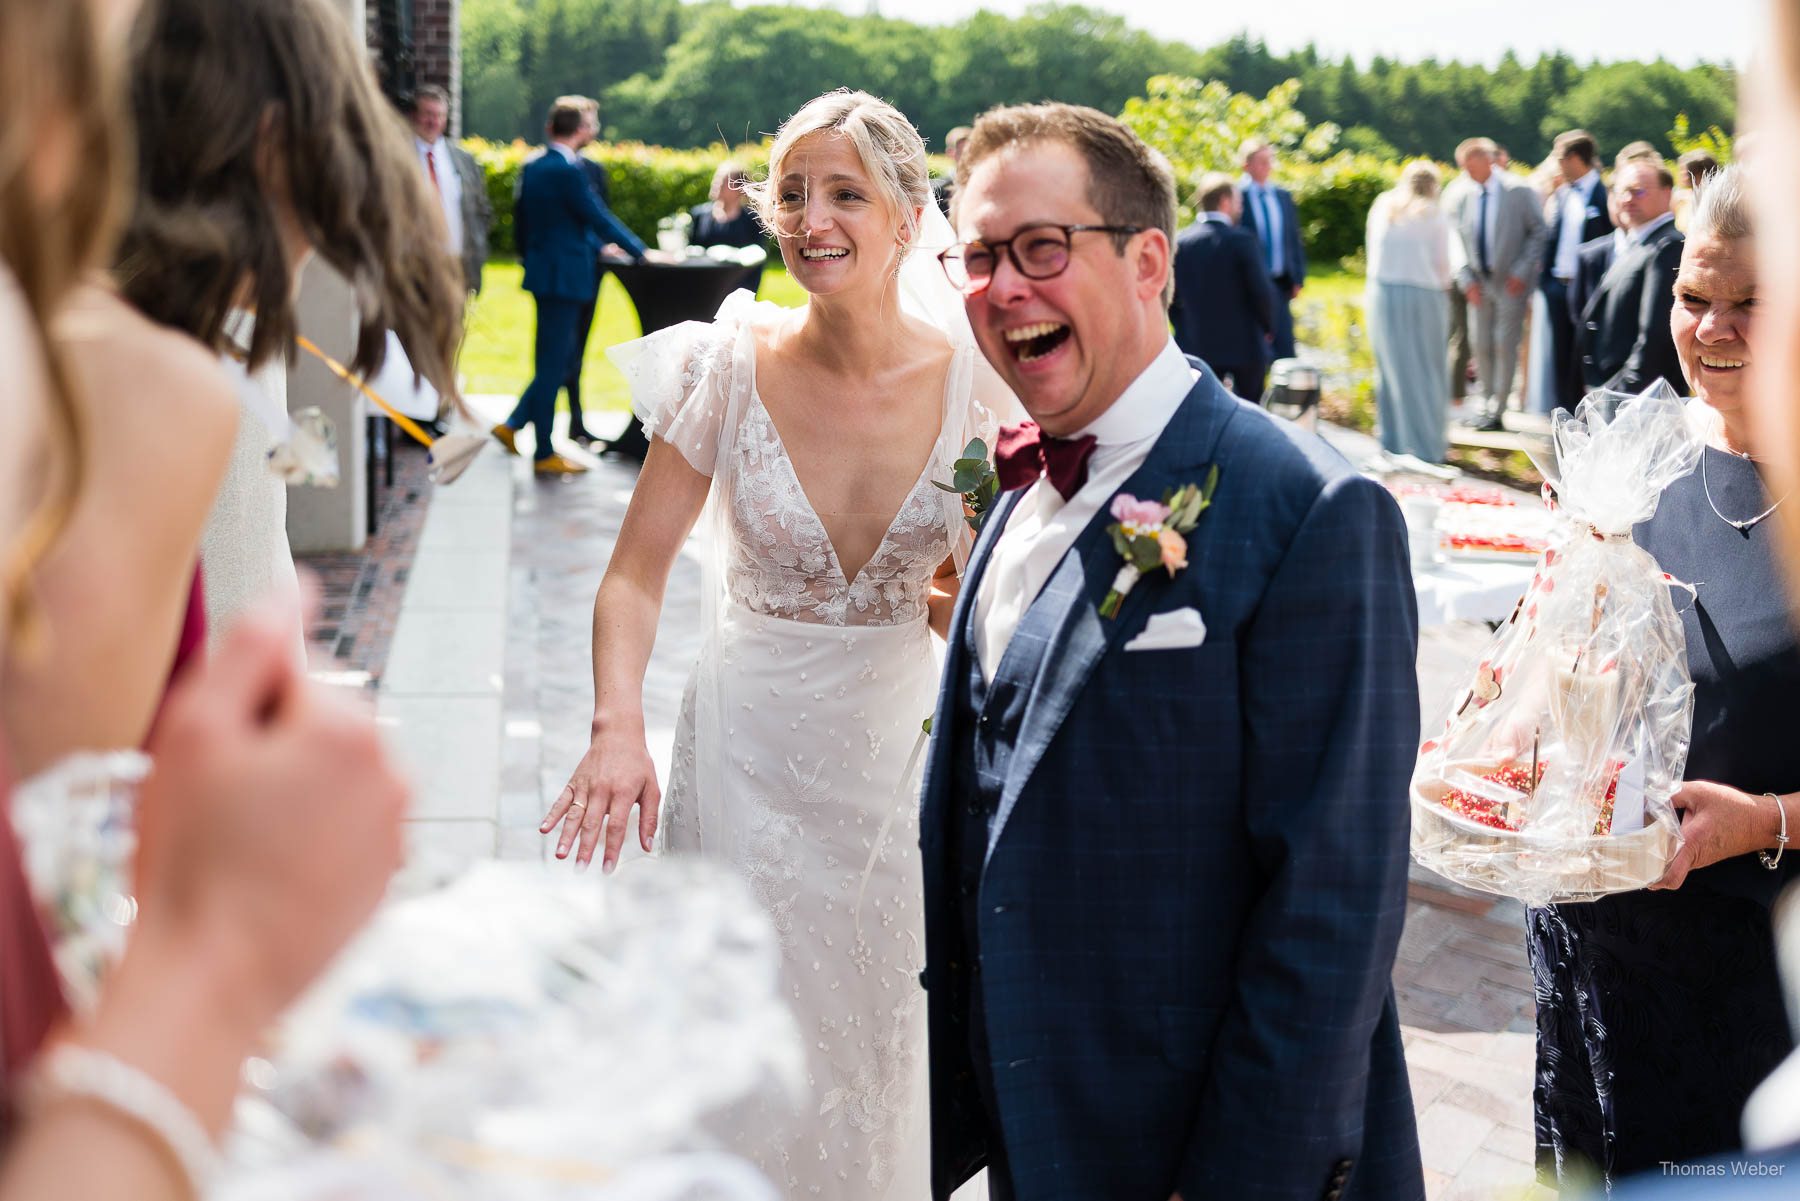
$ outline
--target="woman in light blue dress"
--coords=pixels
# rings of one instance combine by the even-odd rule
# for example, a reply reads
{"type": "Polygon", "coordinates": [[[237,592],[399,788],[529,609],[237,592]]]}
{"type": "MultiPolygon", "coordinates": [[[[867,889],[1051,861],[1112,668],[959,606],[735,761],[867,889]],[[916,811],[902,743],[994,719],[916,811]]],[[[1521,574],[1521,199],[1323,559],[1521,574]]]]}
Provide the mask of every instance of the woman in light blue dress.
{"type": "Polygon", "coordinates": [[[1396,187],[1378,197],[1368,217],[1366,315],[1377,366],[1378,433],[1382,446],[1391,453],[1411,455],[1431,463],[1442,463],[1446,453],[1449,391],[1447,352],[1449,338],[1450,228],[1438,205],[1439,183],[1436,166],[1421,159],[1406,166],[1396,187]]]}

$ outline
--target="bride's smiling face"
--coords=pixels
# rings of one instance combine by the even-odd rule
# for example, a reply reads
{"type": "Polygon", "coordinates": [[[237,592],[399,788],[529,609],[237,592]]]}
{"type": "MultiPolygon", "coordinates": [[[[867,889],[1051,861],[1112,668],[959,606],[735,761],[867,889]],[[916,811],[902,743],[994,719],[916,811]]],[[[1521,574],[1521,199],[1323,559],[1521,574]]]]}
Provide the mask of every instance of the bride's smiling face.
{"type": "Polygon", "coordinates": [[[811,295],[827,295],[869,286],[891,277],[900,245],[899,220],[889,208],[849,138],[827,131],[803,137],[783,159],[774,187],[778,231],[783,260],[792,277],[811,295]]]}

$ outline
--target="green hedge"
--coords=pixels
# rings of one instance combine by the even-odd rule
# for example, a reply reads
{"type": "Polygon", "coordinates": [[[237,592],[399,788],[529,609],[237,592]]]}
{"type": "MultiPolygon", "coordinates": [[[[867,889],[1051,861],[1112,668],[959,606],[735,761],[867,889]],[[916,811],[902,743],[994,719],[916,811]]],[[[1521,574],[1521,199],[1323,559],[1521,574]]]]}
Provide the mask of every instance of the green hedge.
{"type": "MultiPolygon", "coordinates": [[[[612,208],[624,224],[653,246],[659,219],[705,202],[716,165],[732,157],[758,171],[766,160],[767,146],[751,145],[732,148],[721,145],[695,150],[673,150],[636,143],[595,144],[582,152],[607,167],[612,208]]],[[[1278,180],[1293,190],[1309,259],[1323,267],[1334,266],[1361,254],[1367,214],[1376,197],[1395,181],[1400,166],[1369,155],[1345,151],[1318,163],[1286,165],[1278,180]]],[[[540,148],[521,141],[505,144],[470,137],[463,144],[484,168],[495,218],[490,247],[495,254],[515,253],[512,231],[513,198],[520,169],[540,148]]],[[[946,170],[948,161],[932,158],[934,173],[946,170]]]]}
{"type": "Polygon", "coordinates": [[[1285,167],[1282,180],[1293,193],[1308,260],[1322,269],[1352,265],[1345,260],[1359,260],[1365,245],[1367,216],[1376,198],[1395,184],[1401,166],[1366,154],[1344,151],[1320,162],[1285,167]]]}
{"type": "MultiPolygon", "coordinates": [[[[664,217],[693,208],[707,200],[713,175],[721,162],[731,158],[747,166],[755,176],[767,162],[767,144],[748,144],[733,148],[720,144],[697,150],[674,150],[637,143],[594,144],[582,150],[584,155],[602,164],[608,172],[610,206],[616,217],[647,243],[654,247],[658,222],[664,217]]],[[[520,170],[541,148],[519,140],[506,145],[469,137],[461,143],[483,167],[496,222],[489,241],[493,254],[517,253],[513,237],[513,203],[520,170]]],[[[934,175],[949,172],[949,160],[933,155],[928,159],[934,175]]]]}
{"type": "MultiPolygon", "coordinates": [[[[760,162],[761,147],[740,148],[737,152],[721,145],[699,150],[669,150],[636,143],[595,144],[582,152],[608,169],[610,205],[615,215],[645,242],[654,246],[658,220],[706,201],[712,177],[719,163],[732,156],[749,163],[760,162]]],[[[513,202],[520,169],[540,148],[521,141],[501,145],[472,137],[463,143],[484,169],[496,223],[489,242],[494,253],[513,253],[513,202]]]]}

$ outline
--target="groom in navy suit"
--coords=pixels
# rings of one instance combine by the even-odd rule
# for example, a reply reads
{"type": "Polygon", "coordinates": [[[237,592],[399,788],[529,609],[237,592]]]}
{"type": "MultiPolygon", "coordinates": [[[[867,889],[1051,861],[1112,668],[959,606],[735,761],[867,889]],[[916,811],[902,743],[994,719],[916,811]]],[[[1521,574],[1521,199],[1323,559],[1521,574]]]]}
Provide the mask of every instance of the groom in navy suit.
{"type": "Polygon", "coordinates": [[[1036,421],[1001,437],[1002,495],[987,517],[960,588],[931,741],[922,806],[934,1197],[943,1198],[985,1164],[995,1199],[1418,1201],[1425,1191],[1390,975],[1405,911],[1408,826],[1407,788],[1419,732],[1415,669],[1416,615],[1403,523],[1393,501],[1315,436],[1228,395],[1211,372],[1175,349],[1166,324],[1175,197],[1168,164],[1117,121],[1092,109],[1039,104],[988,112],[972,132],[955,207],[960,244],[942,255],[984,352],[1036,421]],[[1107,528],[1182,485],[1201,485],[1218,470],[1212,503],[1182,540],[1160,538],[1163,564],[1131,581],[1107,528]]]}

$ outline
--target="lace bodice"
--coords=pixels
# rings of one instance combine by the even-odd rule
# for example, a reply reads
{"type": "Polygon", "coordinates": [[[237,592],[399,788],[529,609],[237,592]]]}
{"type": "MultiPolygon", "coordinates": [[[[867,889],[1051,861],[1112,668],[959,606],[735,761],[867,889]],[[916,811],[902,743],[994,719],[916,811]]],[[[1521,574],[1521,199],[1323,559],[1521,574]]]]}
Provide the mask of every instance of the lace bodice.
{"type": "Polygon", "coordinates": [[[730,500],[732,542],[724,579],[731,599],[756,613],[835,626],[904,624],[924,619],[934,570],[950,555],[952,534],[930,478],[934,470],[948,479],[948,466],[940,464],[943,436],[872,556],[853,579],[847,580],[827,531],[812,508],[766,408],[754,395],[731,451],[736,460],[730,500]]]}
{"type": "Polygon", "coordinates": [[[956,551],[966,552],[968,539],[958,500],[932,485],[934,479],[949,480],[953,463],[970,437],[991,440],[996,419],[976,393],[977,376],[987,374],[971,342],[957,345],[946,384],[943,423],[928,460],[872,556],[853,578],[847,578],[825,527],[809,501],[775,425],[756,390],[753,321],[780,314],[778,308],[738,293],[728,300],[713,323],[684,323],[609,352],[631,382],[636,410],[650,432],[680,449],[693,468],[714,477],[713,504],[724,506],[724,590],[733,602],[759,614],[831,626],[899,625],[924,620],[935,569],[956,551]]]}

